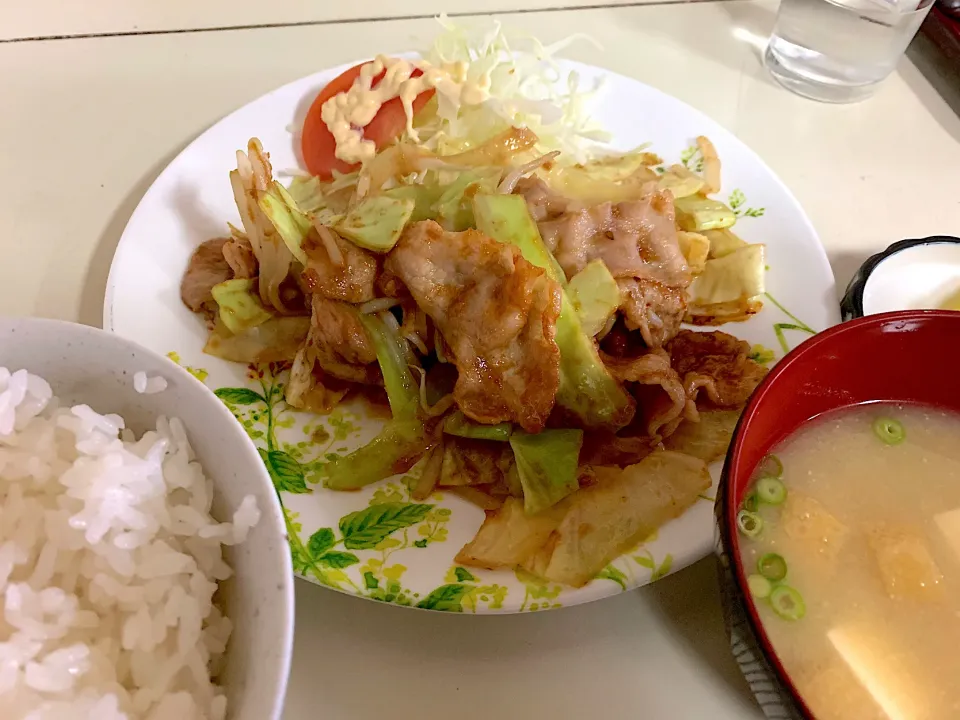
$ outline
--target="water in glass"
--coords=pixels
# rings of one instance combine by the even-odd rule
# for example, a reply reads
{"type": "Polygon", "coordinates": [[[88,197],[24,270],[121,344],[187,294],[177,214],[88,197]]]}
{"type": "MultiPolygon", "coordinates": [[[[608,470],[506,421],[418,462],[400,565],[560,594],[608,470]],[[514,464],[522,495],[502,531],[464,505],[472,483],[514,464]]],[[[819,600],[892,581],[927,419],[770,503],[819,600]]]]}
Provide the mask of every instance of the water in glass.
{"type": "Polygon", "coordinates": [[[893,70],[907,46],[916,33],[933,0],[916,0],[906,6],[885,0],[782,0],[774,31],[765,53],[765,63],[775,78],[786,87],[802,95],[828,102],[851,102],[868,97],[893,70]]]}

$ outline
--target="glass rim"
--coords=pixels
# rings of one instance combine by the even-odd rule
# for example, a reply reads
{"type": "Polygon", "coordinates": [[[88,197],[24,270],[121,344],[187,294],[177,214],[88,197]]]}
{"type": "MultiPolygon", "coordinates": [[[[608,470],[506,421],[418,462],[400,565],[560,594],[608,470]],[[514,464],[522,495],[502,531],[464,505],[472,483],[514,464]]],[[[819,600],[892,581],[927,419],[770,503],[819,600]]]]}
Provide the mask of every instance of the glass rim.
{"type": "Polygon", "coordinates": [[[849,10],[881,14],[891,17],[906,17],[928,12],[933,5],[935,4],[936,0],[919,0],[917,7],[909,10],[897,10],[889,8],[885,8],[879,2],[870,7],[860,7],[848,5],[841,0],[825,0],[829,3],[849,10]]]}

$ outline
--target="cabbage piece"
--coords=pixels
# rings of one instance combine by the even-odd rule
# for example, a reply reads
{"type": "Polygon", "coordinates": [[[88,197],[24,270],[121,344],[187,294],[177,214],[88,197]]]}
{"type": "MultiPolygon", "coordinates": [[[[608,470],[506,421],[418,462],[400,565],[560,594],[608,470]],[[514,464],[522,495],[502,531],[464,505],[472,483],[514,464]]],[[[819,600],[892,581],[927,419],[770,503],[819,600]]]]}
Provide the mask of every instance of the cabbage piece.
{"type": "Polygon", "coordinates": [[[765,290],[765,274],[764,245],[753,243],[720,258],[711,259],[705,263],[703,272],[695,278],[688,291],[691,305],[702,306],[748,300],[762,294],[765,290]]]}
{"type": "MultiPolygon", "coordinates": [[[[370,194],[377,195],[387,188],[401,182],[406,178],[428,170],[428,166],[437,162],[433,152],[410,142],[401,142],[387,147],[379,151],[374,157],[364,164],[355,180],[357,198],[362,198],[370,194]]],[[[344,176],[344,182],[348,182],[348,178],[344,176]]]]}
{"type": "Polygon", "coordinates": [[[730,208],[718,201],[698,195],[693,195],[675,199],[676,220],[681,229],[688,231],[698,232],[721,229],[732,226],[736,221],[736,216],[730,208]]]}
{"type": "Polygon", "coordinates": [[[657,451],[638,463],[625,468],[607,467],[590,468],[598,483],[583,488],[568,500],[569,508],[549,541],[523,564],[526,570],[545,579],[578,587],[587,583],[611,561],[647,538],[660,526],[683,513],[712,484],[710,475],[704,461],[675,452],[657,451]]]}
{"type": "Polygon", "coordinates": [[[658,176],[649,166],[659,164],[661,159],[654,154],[645,152],[642,148],[622,155],[602,158],[584,164],[572,165],[556,164],[540,173],[545,182],[558,193],[567,197],[579,200],[588,206],[607,202],[622,202],[638,200],[649,193],[645,186],[658,180],[658,176]]]}
{"type": "MultiPolygon", "coordinates": [[[[502,482],[503,475],[502,462],[505,455],[512,460],[512,454],[505,443],[481,439],[452,437],[444,440],[444,456],[442,460],[440,477],[437,484],[441,487],[454,487],[473,486],[480,487],[488,493],[502,482]]],[[[508,494],[508,490],[504,484],[502,495],[508,494]]]]}
{"type": "Polygon", "coordinates": [[[213,286],[211,290],[211,294],[218,305],[220,319],[229,331],[234,334],[240,334],[261,324],[271,319],[273,315],[265,309],[254,292],[254,281],[250,279],[231,279],[213,286]]]}
{"type": "Polygon", "coordinates": [[[295,177],[287,190],[295,205],[304,213],[312,213],[327,206],[324,196],[325,186],[317,176],[310,177],[295,177]]]}
{"type": "Polygon", "coordinates": [[[232,334],[219,319],[210,334],[203,351],[208,354],[230,361],[248,364],[259,364],[273,362],[288,362],[294,359],[298,350],[305,340],[310,326],[310,318],[302,316],[273,317],[265,322],[239,334],[232,334]]]}
{"type": "Polygon", "coordinates": [[[475,226],[472,198],[479,193],[495,193],[502,173],[498,168],[486,168],[481,170],[462,171],[443,191],[434,204],[432,217],[445,229],[451,231],[462,231],[475,226]]]}
{"type": "Polygon", "coordinates": [[[578,474],[579,455],[583,440],[583,431],[578,429],[548,429],[536,434],[530,434],[517,429],[509,440],[511,445],[523,490],[525,512],[529,515],[535,515],[553,506],[572,493],[579,489],[578,474]]]}
{"type": "Polygon", "coordinates": [[[541,547],[545,544],[562,519],[564,505],[555,506],[548,511],[532,516],[525,513],[523,502],[515,497],[508,497],[500,509],[486,515],[484,522],[474,538],[460,550],[455,560],[458,564],[489,569],[512,568],[523,563],[541,547]]]}
{"type": "Polygon", "coordinates": [[[301,246],[312,228],[312,223],[310,218],[298,208],[296,203],[284,187],[274,180],[268,187],[266,193],[259,197],[259,206],[273,225],[291,254],[303,265],[307,265],[307,257],[301,246]]]}
{"type": "Polygon", "coordinates": [[[419,404],[419,389],[408,366],[401,340],[378,317],[363,315],[362,321],[375,347],[391,407],[393,417],[371,442],[348,455],[337,458],[325,466],[323,483],[325,487],[336,490],[356,490],[390,476],[410,469],[430,448],[433,442],[426,437],[424,426],[418,414],[419,404]]]}
{"type": "Polygon", "coordinates": [[[470,420],[458,410],[444,419],[443,430],[446,434],[465,438],[485,440],[508,441],[512,432],[512,425],[508,423],[501,423],[493,425],[484,425],[470,420]]]}
{"type": "Polygon", "coordinates": [[[683,420],[675,432],[663,440],[663,448],[698,458],[706,463],[710,463],[725,457],[737,423],[741,414],[741,408],[735,409],[715,409],[698,411],[699,421],[683,420]]]}
{"type": "Polygon", "coordinates": [[[606,202],[619,203],[639,200],[649,193],[646,188],[648,183],[656,180],[657,176],[648,168],[642,168],[626,178],[615,180],[595,177],[585,170],[577,166],[556,166],[556,168],[543,174],[544,179],[552,189],[563,196],[581,201],[584,205],[594,205],[606,202]]]}
{"type": "Polygon", "coordinates": [[[701,273],[709,256],[710,250],[710,242],[706,236],[698,233],[680,231],[677,233],[678,243],[681,251],[685,258],[691,273],[695,275],[701,273]]]}
{"type": "Polygon", "coordinates": [[[603,328],[619,306],[621,301],[620,290],[615,280],[602,260],[598,258],[590,262],[569,281],[568,294],[580,320],[583,331],[590,337],[596,336],[603,328]]]}
{"type": "Polygon", "coordinates": [[[560,369],[560,383],[557,395],[557,403],[578,417],[584,427],[598,427],[617,429],[627,424],[633,417],[635,406],[632,399],[608,372],[600,359],[594,341],[585,334],[576,311],[567,293],[563,271],[545,245],[522,197],[517,195],[479,195],[474,198],[474,212],[478,229],[496,240],[517,246],[526,260],[544,269],[561,287],[561,311],[556,324],[556,343],[561,354],[560,369]]]}
{"type": "Polygon", "coordinates": [[[388,197],[382,195],[365,198],[334,226],[337,232],[357,245],[373,252],[386,253],[397,243],[403,230],[413,213],[416,204],[414,200],[388,197]]]}
{"type": "Polygon", "coordinates": [[[348,455],[339,457],[328,464],[323,471],[323,486],[329,489],[345,491],[356,490],[396,474],[405,472],[415,465],[430,448],[430,442],[425,438],[423,424],[418,420],[394,420],[387,423],[379,434],[368,444],[348,455]]]}
{"type": "Polygon", "coordinates": [[[747,243],[729,229],[722,229],[718,230],[707,230],[703,234],[708,240],[710,244],[709,253],[709,258],[718,258],[729,254],[747,245],[747,243]]]}
{"type": "Polygon", "coordinates": [[[411,200],[415,203],[409,222],[413,223],[433,218],[435,214],[434,206],[445,191],[434,178],[429,181],[419,184],[401,185],[382,192],[387,197],[402,200],[411,200]]]}
{"type": "Polygon", "coordinates": [[[675,199],[683,198],[699,193],[705,186],[705,180],[682,165],[672,165],[658,178],[658,183],[661,189],[670,191],[675,199]]]}
{"type": "Polygon", "coordinates": [[[393,419],[415,419],[419,405],[419,386],[415,380],[407,362],[403,342],[378,316],[356,312],[373,343],[384,380],[393,419]]]}
{"type": "Polygon", "coordinates": [[[762,302],[755,298],[752,299],[700,306],[688,303],[687,312],[683,322],[700,326],[717,326],[732,322],[740,322],[748,320],[762,310],[762,302]]]}
{"type": "Polygon", "coordinates": [[[445,163],[454,166],[479,167],[483,166],[502,167],[510,166],[517,158],[535,147],[538,141],[537,135],[529,129],[525,127],[510,126],[509,128],[472,148],[455,154],[440,156],[445,163]]]}

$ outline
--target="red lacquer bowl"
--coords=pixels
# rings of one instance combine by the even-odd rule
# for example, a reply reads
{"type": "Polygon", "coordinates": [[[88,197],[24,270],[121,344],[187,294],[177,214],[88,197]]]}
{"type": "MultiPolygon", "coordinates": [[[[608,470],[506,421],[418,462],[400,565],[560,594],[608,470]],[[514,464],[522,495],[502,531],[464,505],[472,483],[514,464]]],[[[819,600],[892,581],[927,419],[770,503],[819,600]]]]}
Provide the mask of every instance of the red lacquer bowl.
{"type": "Polygon", "coordinates": [[[740,566],[736,515],[759,462],[777,444],[810,419],[828,411],[874,401],[922,403],[960,412],[960,388],[955,363],[960,353],[960,312],[918,310],[872,315],[838,325],[806,341],[777,364],[754,393],[739,421],[726,459],[716,503],[722,595],[732,650],[765,715],[772,718],[813,718],[780,663],[764,631],[746,584],[747,572],[740,566]]]}

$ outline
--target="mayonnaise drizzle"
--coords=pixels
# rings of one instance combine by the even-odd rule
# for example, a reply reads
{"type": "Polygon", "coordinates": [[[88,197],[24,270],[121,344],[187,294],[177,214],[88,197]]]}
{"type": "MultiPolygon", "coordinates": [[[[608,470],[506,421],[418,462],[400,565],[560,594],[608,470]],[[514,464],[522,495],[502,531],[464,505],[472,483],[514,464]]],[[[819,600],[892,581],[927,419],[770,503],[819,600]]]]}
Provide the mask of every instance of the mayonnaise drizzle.
{"type": "Polygon", "coordinates": [[[323,104],[320,115],[336,141],[336,157],[348,163],[364,162],[374,157],[377,149],[374,142],[364,137],[363,128],[370,123],[385,103],[395,98],[400,98],[406,117],[406,133],[413,142],[419,142],[419,136],[413,125],[413,103],[417,96],[429,89],[433,89],[457,106],[482,104],[490,97],[490,78],[487,72],[474,79],[469,78],[467,63],[460,61],[435,66],[424,61],[413,61],[379,55],[375,60],[362,66],[358,77],[350,89],[333,96],[323,104]],[[373,88],[373,80],[384,70],[385,74],[377,86],[373,88]],[[416,68],[423,72],[418,77],[411,77],[416,68]]]}

